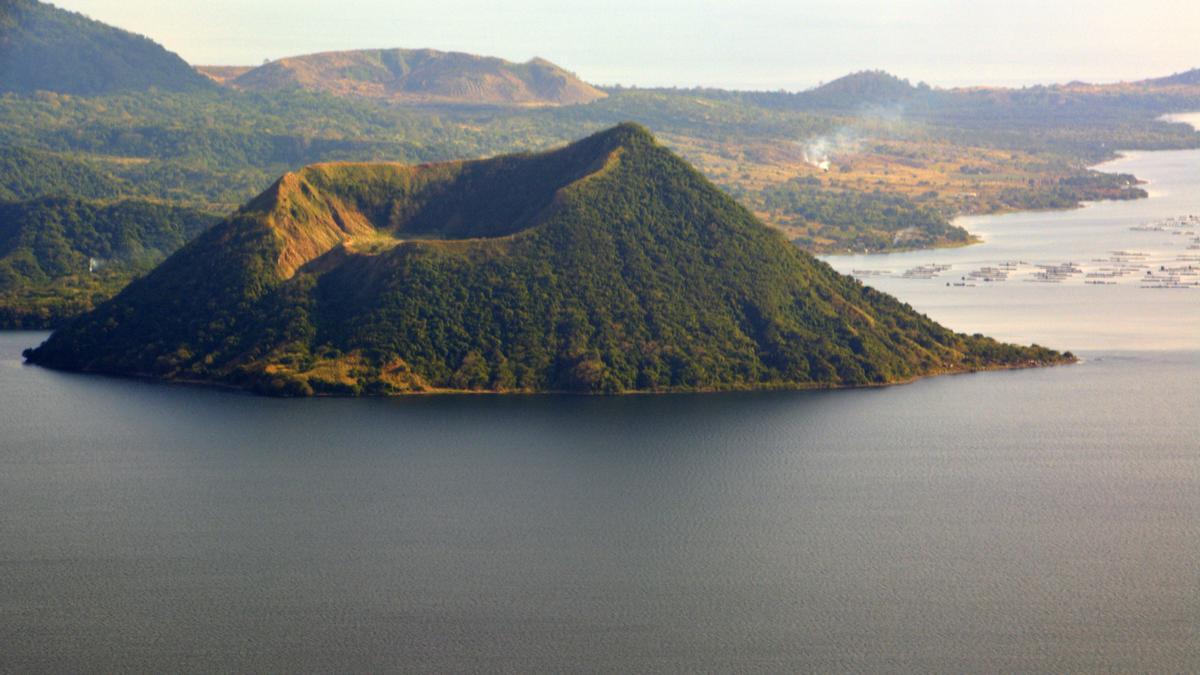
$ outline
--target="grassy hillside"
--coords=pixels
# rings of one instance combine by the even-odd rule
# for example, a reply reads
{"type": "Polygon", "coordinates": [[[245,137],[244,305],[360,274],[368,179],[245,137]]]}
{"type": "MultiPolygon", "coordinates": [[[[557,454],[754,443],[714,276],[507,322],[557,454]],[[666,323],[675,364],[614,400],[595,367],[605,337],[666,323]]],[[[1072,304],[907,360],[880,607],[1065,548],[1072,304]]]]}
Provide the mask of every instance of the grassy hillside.
{"type": "Polygon", "coordinates": [[[296,88],[320,91],[340,96],[372,98],[408,103],[539,106],[580,104],[603,98],[605,94],[554,64],[539,58],[519,64],[492,57],[424,49],[390,49],[331,52],[279,59],[225,80],[226,84],[245,90],[262,91],[296,88]]]}
{"type": "Polygon", "coordinates": [[[18,202],[0,202],[0,328],[46,328],[112,297],[137,274],[144,273],[197,234],[218,221],[219,217],[197,210],[133,200],[105,203],[57,197],[18,202]]]}
{"type": "Polygon", "coordinates": [[[90,95],[113,92],[156,88],[174,91],[197,90],[215,86],[178,57],[147,38],[118,29],[36,0],[0,0],[0,91],[31,92],[40,90],[90,95]]]}
{"type": "Polygon", "coordinates": [[[1058,362],[1070,358],[1042,348],[1025,348],[950,332],[909,308],[842,275],[790,245],[639,127],[623,125],[549,153],[438,165],[321,165],[285,177],[227,221],[209,230],[112,301],[69,323],[28,356],[32,362],[63,368],[226,383],[270,393],[388,393],[449,390],[610,392],[884,384],[941,372],[1058,362]]]}

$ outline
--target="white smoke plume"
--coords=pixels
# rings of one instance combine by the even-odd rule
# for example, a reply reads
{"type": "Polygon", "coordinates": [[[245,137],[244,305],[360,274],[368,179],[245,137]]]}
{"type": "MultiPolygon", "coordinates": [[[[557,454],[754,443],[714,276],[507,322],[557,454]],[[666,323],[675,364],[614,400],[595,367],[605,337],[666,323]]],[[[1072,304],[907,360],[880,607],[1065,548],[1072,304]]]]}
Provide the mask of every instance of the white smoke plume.
{"type": "Polygon", "coordinates": [[[875,105],[860,109],[851,121],[837,128],[832,132],[800,141],[803,160],[808,164],[823,171],[829,171],[838,155],[852,154],[858,151],[867,133],[884,134],[897,130],[903,122],[903,107],[899,105],[881,106],[875,105]]]}
{"type": "Polygon", "coordinates": [[[823,171],[829,171],[833,160],[837,155],[850,153],[857,150],[860,140],[858,130],[849,126],[843,126],[831,133],[817,136],[801,142],[803,160],[808,164],[823,171]]]}

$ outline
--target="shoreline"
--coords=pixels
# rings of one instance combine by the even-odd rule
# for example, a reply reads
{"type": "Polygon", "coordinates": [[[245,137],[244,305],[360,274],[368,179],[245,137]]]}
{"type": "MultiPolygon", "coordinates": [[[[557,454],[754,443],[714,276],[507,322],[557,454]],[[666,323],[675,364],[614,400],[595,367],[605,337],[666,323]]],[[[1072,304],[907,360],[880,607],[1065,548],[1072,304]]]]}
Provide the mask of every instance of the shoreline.
{"type": "MultiPolygon", "coordinates": [[[[1132,201],[1138,202],[1155,198],[1148,190],[1146,195],[1130,199],[1106,199],[1081,201],[1070,207],[1060,208],[1028,209],[1007,208],[998,210],[974,213],[960,213],[951,220],[951,224],[966,228],[956,223],[961,219],[970,218],[994,217],[1022,213],[1064,213],[1082,209],[1091,204],[1132,201]]],[[[831,257],[880,256],[895,254],[963,248],[987,243],[986,236],[968,230],[969,240],[961,243],[944,244],[927,247],[901,248],[890,248],[885,250],[866,252],[841,251],[833,252],[810,252],[810,254],[822,258],[831,257]]],[[[1114,152],[1112,157],[1088,166],[1087,169],[1107,173],[1099,167],[1126,159],[1131,153],[1190,152],[1195,149],[1184,150],[1119,150],[1114,152]]],[[[1200,133],[1200,113],[1186,113],[1197,117],[1195,123],[1187,122],[1200,133]]],[[[1138,178],[1138,185],[1151,185],[1150,181],[1138,178]]]]}
{"type": "Polygon", "coordinates": [[[379,394],[342,394],[323,392],[300,396],[276,395],[259,392],[251,388],[220,381],[179,378],[166,378],[146,374],[60,368],[27,360],[23,351],[20,358],[21,366],[41,368],[55,372],[143,382],[158,385],[208,389],[238,393],[255,397],[279,399],[391,399],[415,397],[458,396],[493,396],[500,397],[539,396],[608,397],[679,395],[702,395],[780,391],[808,392],[812,391],[868,390],[908,385],[928,378],[1076,365],[1085,361],[1068,350],[1059,360],[1044,362],[1036,361],[971,368],[955,368],[938,370],[891,382],[859,384],[797,383],[785,383],[758,385],[742,384],[720,387],[687,388],[683,387],[652,390],[630,390],[615,392],[590,392],[566,390],[478,390],[437,389],[379,394]]]}
{"type": "MultiPolygon", "coordinates": [[[[841,250],[825,252],[807,251],[812,255],[822,257],[872,255],[883,255],[921,251],[935,251],[944,249],[961,248],[986,243],[985,238],[974,232],[968,231],[969,241],[941,244],[925,247],[898,247],[864,253],[841,250]]],[[[1071,207],[1061,208],[1029,209],[1008,208],[972,213],[957,213],[950,221],[952,225],[962,218],[1005,215],[1015,213],[1053,213],[1066,212],[1083,208],[1089,204],[1113,201],[1136,201],[1153,198],[1152,194],[1148,194],[1131,200],[1111,199],[1097,200],[1081,200],[1071,207]]],[[[1194,112],[1166,113],[1155,119],[1173,123],[1190,125],[1195,132],[1200,132],[1200,111],[1194,112]]],[[[1186,149],[1178,150],[1142,150],[1120,149],[1112,151],[1112,156],[1093,164],[1087,165],[1086,169],[1108,173],[1099,167],[1127,158],[1130,153],[1186,151],[1186,149]]],[[[1137,177],[1138,185],[1148,185],[1149,181],[1137,177]]]]}
{"type": "MultiPolygon", "coordinates": [[[[951,242],[922,247],[899,247],[863,252],[840,250],[824,252],[801,249],[817,257],[880,255],[963,248],[986,243],[986,239],[983,235],[968,230],[968,240],[963,242],[951,242]]],[[[1151,193],[1131,199],[1111,199],[1078,201],[1074,206],[1058,208],[1037,208],[1031,209],[1005,208],[989,211],[956,214],[951,220],[951,224],[960,227],[956,222],[963,218],[990,217],[1021,213],[1064,213],[1085,208],[1088,204],[1108,202],[1138,201],[1152,198],[1151,193]]],[[[1123,159],[1125,155],[1118,153],[1114,157],[1093,165],[1089,165],[1088,169],[1100,171],[1097,167],[1123,159]]],[[[1138,185],[1150,184],[1149,182],[1138,178],[1138,185]]],[[[1146,151],[1150,152],[1167,152],[1165,151],[1146,151]]]]}

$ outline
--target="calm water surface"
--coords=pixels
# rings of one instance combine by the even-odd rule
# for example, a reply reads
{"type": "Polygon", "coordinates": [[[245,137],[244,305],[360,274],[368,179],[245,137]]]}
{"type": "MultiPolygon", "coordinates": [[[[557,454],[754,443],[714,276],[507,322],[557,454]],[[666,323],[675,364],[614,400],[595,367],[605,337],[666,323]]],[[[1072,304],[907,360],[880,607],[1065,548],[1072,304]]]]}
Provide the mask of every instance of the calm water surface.
{"type": "Polygon", "coordinates": [[[1194,268],[1192,274],[1180,277],[1181,281],[1200,282],[1200,150],[1162,152],[1136,152],[1098,167],[1106,171],[1131,173],[1145,180],[1150,199],[1092,203],[1073,211],[1022,212],[1003,215],[962,218],[955,222],[983,238],[985,243],[961,248],[885,255],[836,256],[824,258],[840,271],[858,276],[866,283],[893,294],[951,327],[964,332],[981,332],[1001,339],[1075,350],[1137,349],[1200,350],[1200,288],[1145,288],[1145,271],[1160,274],[1160,268],[1194,268]],[[1042,266],[1076,264],[1082,272],[1058,284],[1033,282],[1042,266]],[[971,280],[970,273],[1005,263],[1016,263],[1006,282],[971,280]],[[1159,231],[1132,230],[1189,214],[1197,217],[1196,225],[1159,231]],[[930,279],[903,278],[904,271],[927,265],[950,266],[930,279]],[[1088,277],[1119,265],[1146,267],[1119,278],[1088,277]],[[1115,252],[1139,254],[1125,257],[1126,263],[1111,262],[1115,252]],[[1092,285],[1088,281],[1112,281],[1114,285],[1092,285]],[[974,283],[974,287],[956,287],[953,283],[974,283]]]}
{"type": "MultiPolygon", "coordinates": [[[[448,397],[395,400],[274,400],[220,391],[60,373],[21,365],[18,352],[44,338],[42,333],[0,333],[0,669],[19,671],[209,670],[644,671],[1195,671],[1200,669],[1200,350],[1196,327],[1199,291],[1008,282],[977,288],[945,287],[945,280],[869,279],[953,327],[1080,351],[1086,360],[1078,366],[945,377],[880,390],[651,397],[448,397]]],[[[1200,207],[1200,152],[1133,155],[1111,167],[1149,178],[1153,199],[1060,213],[1022,214],[970,221],[989,243],[967,249],[832,261],[841,268],[894,268],[936,262],[968,268],[1014,257],[1059,261],[1135,246],[1174,256],[1176,241],[1131,241],[1130,225],[1200,207]]]]}

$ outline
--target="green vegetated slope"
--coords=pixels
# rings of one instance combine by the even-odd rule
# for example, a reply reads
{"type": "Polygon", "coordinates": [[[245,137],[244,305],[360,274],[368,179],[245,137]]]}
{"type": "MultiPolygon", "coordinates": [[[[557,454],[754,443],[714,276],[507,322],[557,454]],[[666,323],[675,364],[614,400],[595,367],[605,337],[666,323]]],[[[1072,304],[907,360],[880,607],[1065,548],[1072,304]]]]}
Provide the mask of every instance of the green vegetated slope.
{"type": "Polygon", "coordinates": [[[87,310],[116,294],[134,275],[146,272],[198,233],[218,221],[219,216],[193,209],[134,200],[107,203],[57,197],[15,202],[0,202],[0,328],[46,328],[57,324],[60,320],[87,310]]]}
{"type": "Polygon", "coordinates": [[[0,145],[0,200],[23,200],[46,196],[63,196],[68,195],[91,199],[104,199],[113,198],[132,188],[129,183],[80,158],[63,157],[52,153],[11,146],[0,145]]]}
{"type": "Polygon", "coordinates": [[[179,91],[203,89],[215,86],[176,55],[146,37],[133,34],[35,0],[0,0],[0,91],[32,92],[40,90],[82,94],[97,94],[151,88],[179,91]]]}
{"type": "Polygon", "coordinates": [[[638,126],[625,124],[548,153],[425,166],[333,164],[313,166],[286,176],[230,218],[204,233],[113,300],[67,324],[27,356],[32,362],[60,368],[229,384],[272,394],[391,393],[450,390],[611,392],[889,384],[933,373],[1052,363],[1071,359],[1049,349],[1009,345],[949,331],[888,296],[862,286],[789,244],[638,126]]]}
{"type": "Polygon", "coordinates": [[[880,250],[960,245],[972,242],[971,235],[963,228],[953,225],[945,214],[930,206],[919,204],[901,194],[873,191],[822,189],[820,182],[813,179],[795,179],[764,189],[756,202],[776,216],[774,220],[794,230],[793,242],[809,251],[818,248],[814,231],[837,242],[836,250],[880,250]]]}

